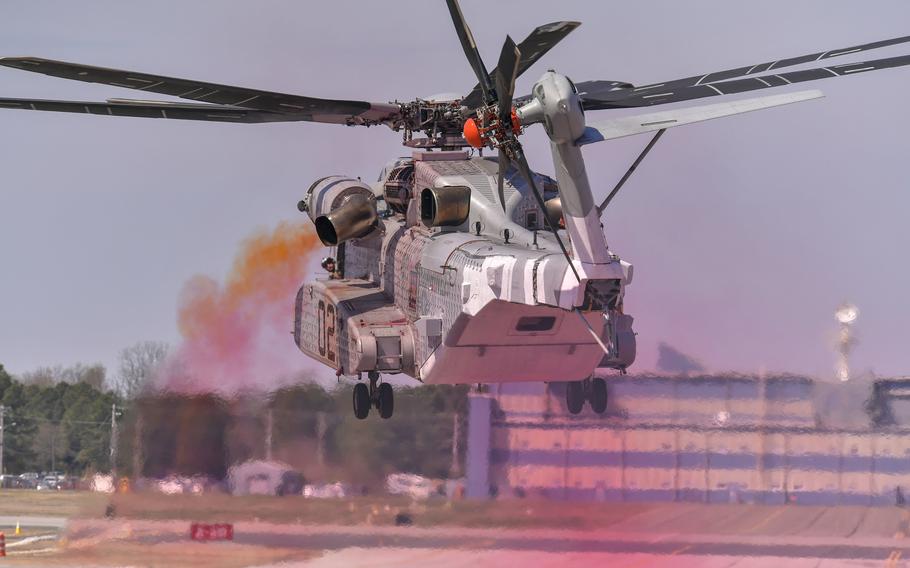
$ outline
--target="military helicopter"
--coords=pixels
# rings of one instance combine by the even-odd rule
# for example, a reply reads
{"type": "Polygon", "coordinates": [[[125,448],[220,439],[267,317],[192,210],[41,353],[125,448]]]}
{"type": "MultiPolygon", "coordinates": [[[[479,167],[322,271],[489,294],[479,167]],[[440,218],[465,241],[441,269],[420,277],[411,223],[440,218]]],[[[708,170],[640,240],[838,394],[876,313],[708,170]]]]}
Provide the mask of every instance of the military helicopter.
{"type": "Polygon", "coordinates": [[[293,334],[295,343],[307,355],[346,376],[356,377],[352,405],[356,418],[366,418],[373,407],[385,419],[393,415],[395,394],[383,374],[404,374],[430,384],[465,384],[528,381],[565,382],[568,412],[578,414],[586,402],[599,414],[607,408],[607,382],[591,376],[597,367],[625,372],[636,358],[633,318],[622,309],[626,287],[632,282],[633,267],[608,249],[600,216],[667,128],[820,98],[820,91],[810,90],[587,122],[587,111],[653,106],[746,92],[910,64],[910,55],[779,73],[779,69],[908,42],[909,36],[637,87],[622,81],[595,80],[577,83],[553,70],[545,72],[527,96],[515,97],[515,80],[581,24],[568,20],[540,26],[518,45],[507,36],[494,70],[487,71],[457,0],[446,0],[457,36],[478,83],[467,95],[387,103],[322,99],[27,57],[0,58],[0,65],[74,80],[107,84],[186,99],[193,102],[124,99],[90,102],[0,98],[0,107],[103,115],[249,123],[310,121],[355,126],[384,125],[401,134],[412,155],[389,162],[374,183],[334,174],[314,181],[298,205],[331,253],[324,263],[331,276],[303,283],[295,299],[293,334]],[[647,132],[656,133],[602,203],[595,203],[585,169],[581,146],[647,132]],[[534,124],[541,124],[550,140],[556,179],[531,170],[519,137],[534,124]],[[484,157],[484,148],[497,150],[496,158],[484,157]]]}

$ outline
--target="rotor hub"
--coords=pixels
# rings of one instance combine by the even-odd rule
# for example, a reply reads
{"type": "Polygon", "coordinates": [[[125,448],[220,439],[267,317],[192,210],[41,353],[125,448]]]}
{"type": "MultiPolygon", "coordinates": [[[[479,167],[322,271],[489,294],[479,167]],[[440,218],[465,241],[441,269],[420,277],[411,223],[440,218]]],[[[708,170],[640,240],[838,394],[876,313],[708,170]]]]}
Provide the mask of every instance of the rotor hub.
{"type": "Polygon", "coordinates": [[[466,120],[463,127],[463,137],[472,147],[477,148],[487,147],[495,149],[499,149],[524,131],[514,106],[510,114],[511,119],[508,124],[500,120],[497,107],[493,105],[477,109],[477,116],[466,120]]]}

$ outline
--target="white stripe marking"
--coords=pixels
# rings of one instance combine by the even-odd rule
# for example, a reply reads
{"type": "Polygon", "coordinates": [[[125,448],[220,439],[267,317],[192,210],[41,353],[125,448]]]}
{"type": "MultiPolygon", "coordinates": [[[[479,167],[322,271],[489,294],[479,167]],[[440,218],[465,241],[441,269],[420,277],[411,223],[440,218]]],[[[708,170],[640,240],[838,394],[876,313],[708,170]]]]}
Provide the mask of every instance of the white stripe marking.
{"type": "Polygon", "coordinates": [[[139,78],[131,77],[127,77],[127,80],[134,81],[136,81],[146,83],[152,83],[155,81],[139,78]]]}
{"type": "Polygon", "coordinates": [[[724,95],[726,93],[724,93],[718,88],[711,84],[706,84],[705,86],[712,88],[715,91],[720,95],[724,95]]]}
{"type": "Polygon", "coordinates": [[[678,122],[678,120],[674,119],[670,119],[666,120],[653,122],[640,123],[642,127],[655,126],[665,124],[669,124],[678,122]]]}
{"type": "Polygon", "coordinates": [[[823,53],[819,55],[819,57],[815,60],[817,61],[825,57],[829,52],[827,51],[823,53]]]}
{"type": "Polygon", "coordinates": [[[754,69],[760,65],[762,64],[755,64],[757,65],[754,65],[744,74],[748,75],[752,73],[754,69]]]}
{"type": "Polygon", "coordinates": [[[302,110],[307,110],[302,106],[285,103],[279,103],[279,106],[281,106],[302,110]]]}
{"type": "Polygon", "coordinates": [[[822,69],[831,73],[832,73],[833,76],[840,76],[838,73],[827,67],[822,68],[822,69]]]}
{"type": "Polygon", "coordinates": [[[164,81],[159,81],[159,82],[149,85],[140,88],[139,90],[145,90],[153,88],[161,85],[164,84],[164,81]]]}
{"type": "Polygon", "coordinates": [[[239,106],[249,102],[259,97],[261,95],[256,95],[254,96],[232,104],[235,106],[239,106]]]}
{"type": "Polygon", "coordinates": [[[672,95],[674,93],[672,92],[666,92],[668,93],[664,93],[649,95],[645,95],[641,98],[646,98],[644,99],[651,98],[660,97],[672,95]]]}
{"type": "Polygon", "coordinates": [[[763,79],[759,77],[758,78],[754,78],[758,81],[759,81],[769,87],[773,86],[770,83],[763,79]]]}
{"type": "Polygon", "coordinates": [[[765,70],[770,70],[780,61],[778,60],[771,63],[771,65],[765,70]]]}
{"type": "Polygon", "coordinates": [[[863,68],[846,70],[844,73],[847,74],[858,72],[866,71],[870,70],[874,70],[876,68],[873,66],[868,66],[863,68]]]}
{"type": "Polygon", "coordinates": [[[660,87],[665,85],[665,83],[660,83],[662,84],[658,84],[641,87],[633,89],[633,91],[638,91],[655,88],[660,87]]]}
{"type": "Polygon", "coordinates": [[[201,95],[194,97],[194,100],[201,100],[205,98],[209,97],[221,91],[216,89],[211,92],[201,95]]]}
{"type": "Polygon", "coordinates": [[[857,48],[853,49],[839,52],[831,53],[829,57],[834,57],[843,55],[860,51],[863,50],[860,48],[857,48]]]}
{"type": "Polygon", "coordinates": [[[176,95],[181,98],[193,93],[194,93],[203,89],[202,87],[199,87],[181,94],[176,95]]]}
{"type": "Polygon", "coordinates": [[[780,75],[773,75],[776,77],[782,80],[788,84],[792,84],[793,83],[789,80],[785,78],[780,75]]]}
{"type": "Polygon", "coordinates": [[[694,85],[696,86],[700,84],[708,75],[707,73],[706,75],[702,76],[694,85]]]}

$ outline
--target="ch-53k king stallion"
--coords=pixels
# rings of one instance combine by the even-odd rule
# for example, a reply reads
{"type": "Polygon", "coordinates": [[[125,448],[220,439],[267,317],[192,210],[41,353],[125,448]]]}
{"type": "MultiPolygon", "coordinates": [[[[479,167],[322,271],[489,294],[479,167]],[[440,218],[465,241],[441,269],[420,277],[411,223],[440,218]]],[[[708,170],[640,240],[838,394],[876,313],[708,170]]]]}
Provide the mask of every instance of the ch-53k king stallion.
{"type": "Polygon", "coordinates": [[[0,98],[0,107],[120,116],[253,123],[308,121],[357,126],[385,125],[400,133],[413,155],[389,162],[374,184],[352,177],[328,176],[313,183],[297,207],[311,218],[321,242],[332,248],[332,277],[304,283],[297,294],[293,332],[295,343],[306,354],[344,375],[357,377],[352,396],[355,416],[365,418],[373,406],[384,419],[393,415],[393,389],[380,375],[403,373],[426,383],[464,384],[527,381],[567,381],[567,407],[574,415],[588,402],[596,413],[606,410],[608,389],[603,378],[591,378],[596,367],[607,367],[623,372],[634,362],[636,349],[631,317],[623,311],[623,296],[632,279],[632,266],[609,250],[600,220],[603,211],[667,128],[818,98],[820,91],[805,91],[587,122],[589,111],[652,106],[764,89],[910,64],[910,55],[830,66],[815,62],[910,41],[909,36],[637,87],[625,82],[599,80],[577,83],[553,70],[545,72],[526,97],[513,98],[516,79],[580,24],[567,21],[540,26],[518,45],[507,36],[495,70],[488,72],[456,0],[446,0],[455,30],[478,83],[469,94],[389,103],[321,99],[33,58],[1,58],[1,65],[63,78],[112,85],[188,99],[193,103],[126,99],[90,102],[0,98]],[[595,202],[586,173],[581,146],[645,132],[656,134],[602,203],[595,202]],[[550,139],[555,179],[531,170],[523,152],[520,135],[539,124],[550,139]],[[815,68],[784,72],[779,69],[814,62],[815,68]],[[484,148],[498,150],[495,160],[473,152],[484,148]]]}

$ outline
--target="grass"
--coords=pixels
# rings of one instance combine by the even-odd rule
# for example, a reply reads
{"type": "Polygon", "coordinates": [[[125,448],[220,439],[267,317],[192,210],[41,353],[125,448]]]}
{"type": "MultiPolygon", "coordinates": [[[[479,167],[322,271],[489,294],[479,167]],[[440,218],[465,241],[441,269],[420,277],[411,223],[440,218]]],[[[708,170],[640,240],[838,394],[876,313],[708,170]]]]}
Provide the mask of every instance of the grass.
{"type": "Polygon", "coordinates": [[[307,499],[302,497],[232,496],[219,494],[197,495],[165,495],[154,493],[135,493],[108,495],[88,492],[42,492],[23,490],[2,490],[0,494],[0,516],[45,516],[98,518],[104,515],[108,504],[113,505],[116,517],[155,520],[182,520],[206,522],[258,521],[276,523],[356,525],[362,524],[393,525],[399,512],[409,514],[415,526],[455,526],[485,528],[490,527],[587,529],[600,528],[654,507],[644,503],[616,503],[607,505],[595,503],[557,503],[535,500],[479,501],[459,501],[433,500],[414,502],[398,496],[355,497],[346,499],[307,499]]]}
{"type": "Polygon", "coordinates": [[[195,496],[191,495],[121,494],[112,499],[118,517],[158,520],[173,519],[208,522],[257,521],[277,523],[355,525],[361,524],[392,525],[399,513],[409,513],[415,526],[510,527],[584,529],[601,528],[648,509],[654,505],[635,503],[612,504],[562,503],[555,507],[552,501],[516,500],[492,502],[432,500],[421,502],[412,502],[406,498],[390,496],[349,498],[344,500],[257,496],[234,497],[223,495],[195,496]]]}
{"type": "Polygon", "coordinates": [[[87,515],[92,516],[102,514],[109,500],[109,496],[102,494],[80,491],[39,491],[23,489],[2,489],[0,493],[0,516],[40,516],[71,517],[77,515],[87,515]]]}

